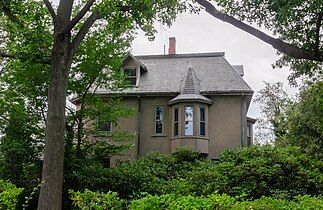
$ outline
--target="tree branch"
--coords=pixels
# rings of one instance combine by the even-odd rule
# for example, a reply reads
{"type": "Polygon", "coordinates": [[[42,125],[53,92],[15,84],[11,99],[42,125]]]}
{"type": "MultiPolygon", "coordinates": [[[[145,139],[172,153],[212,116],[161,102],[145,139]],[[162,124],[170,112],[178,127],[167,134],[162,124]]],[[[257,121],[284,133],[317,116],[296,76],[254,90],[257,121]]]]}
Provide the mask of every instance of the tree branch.
{"type": "Polygon", "coordinates": [[[91,15],[85,22],[80,29],[75,37],[72,42],[72,50],[71,52],[73,56],[75,54],[80,43],[83,39],[95,21],[99,19],[101,16],[97,14],[91,14],[91,15]]]}
{"type": "Polygon", "coordinates": [[[214,17],[218,19],[228,23],[254,36],[258,38],[266,43],[271,45],[275,49],[287,55],[297,59],[304,59],[318,61],[323,61],[323,52],[315,53],[314,49],[313,51],[306,50],[285,42],[279,39],[274,38],[264,33],[257,29],[238,20],[231,16],[221,12],[214,7],[211,3],[206,0],[196,0],[197,3],[204,7],[206,12],[207,12],[214,17]]]}
{"type": "Polygon", "coordinates": [[[22,28],[24,28],[24,25],[19,20],[12,12],[10,8],[6,6],[4,6],[1,8],[4,13],[9,19],[12,22],[18,25],[22,28]]]}
{"type": "MultiPolygon", "coordinates": [[[[1,51],[0,52],[0,57],[14,59],[19,59],[19,56],[17,56],[13,54],[8,54],[1,51]]],[[[45,64],[49,65],[51,64],[51,60],[50,59],[46,60],[41,59],[37,59],[33,61],[40,64],[45,64]]]]}
{"type": "Polygon", "coordinates": [[[57,22],[57,16],[51,4],[48,0],[43,0],[48,10],[52,17],[54,22],[57,22]]]}
{"type": "Polygon", "coordinates": [[[70,31],[85,15],[90,9],[95,1],[96,0],[88,0],[87,2],[81,10],[70,22],[65,28],[64,30],[66,31],[70,31]]]}
{"type": "Polygon", "coordinates": [[[319,51],[320,37],[320,29],[322,25],[322,19],[323,13],[319,13],[318,15],[318,19],[316,25],[315,43],[315,53],[319,55],[319,51]]]}

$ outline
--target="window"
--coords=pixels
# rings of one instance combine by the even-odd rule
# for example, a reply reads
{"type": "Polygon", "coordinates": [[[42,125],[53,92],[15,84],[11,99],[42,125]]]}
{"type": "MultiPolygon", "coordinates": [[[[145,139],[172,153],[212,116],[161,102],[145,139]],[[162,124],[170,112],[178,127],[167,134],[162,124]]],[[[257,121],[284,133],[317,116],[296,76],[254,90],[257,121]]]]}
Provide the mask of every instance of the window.
{"type": "Polygon", "coordinates": [[[155,133],[158,134],[162,134],[163,132],[163,123],[164,107],[162,106],[156,106],[155,111],[155,133]]]}
{"type": "Polygon", "coordinates": [[[251,127],[249,124],[247,127],[247,146],[250,146],[251,144],[251,127]]]}
{"type": "Polygon", "coordinates": [[[205,136],[206,135],[205,130],[205,124],[206,126],[205,118],[205,109],[204,107],[200,107],[200,134],[201,136],[205,136]]]}
{"type": "Polygon", "coordinates": [[[137,81],[137,77],[136,75],[137,71],[136,73],[137,69],[135,68],[128,68],[124,69],[124,71],[125,79],[130,82],[130,84],[135,86],[137,81]]]}
{"type": "Polygon", "coordinates": [[[185,107],[185,133],[183,134],[188,135],[193,135],[193,107],[189,106],[185,107]]]}
{"type": "Polygon", "coordinates": [[[178,136],[179,132],[179,119],[178,112],[179,114],[178,109],[179,108],[175,108],[174,111],[174,136],[178,136]]]}
{"type": "Polygon", "coordinates": [[[103,132],[111,132],[111,129],[112,125],[111,127],[111,122],[103,123],[99,122],[98,127],[98,131],[103,132]]]}

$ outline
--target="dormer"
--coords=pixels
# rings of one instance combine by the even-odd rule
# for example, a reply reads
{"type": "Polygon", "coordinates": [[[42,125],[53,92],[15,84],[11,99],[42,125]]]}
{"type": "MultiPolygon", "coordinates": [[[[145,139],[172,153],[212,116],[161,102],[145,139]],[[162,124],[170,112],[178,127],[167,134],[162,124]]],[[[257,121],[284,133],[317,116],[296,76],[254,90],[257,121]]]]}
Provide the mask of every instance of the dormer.
{"type": "Polygon", "coordinates": [[[133,87],[138,87],[140,82],[140,76],[146,72],[147,72],[147,68],[144,66],[142,62],[141,62],[130,53],[129,53],[123,61],[122,64],[122,72],[125,76],[125,79],[129,81],[131,85],[135,86],[133,87]]]}

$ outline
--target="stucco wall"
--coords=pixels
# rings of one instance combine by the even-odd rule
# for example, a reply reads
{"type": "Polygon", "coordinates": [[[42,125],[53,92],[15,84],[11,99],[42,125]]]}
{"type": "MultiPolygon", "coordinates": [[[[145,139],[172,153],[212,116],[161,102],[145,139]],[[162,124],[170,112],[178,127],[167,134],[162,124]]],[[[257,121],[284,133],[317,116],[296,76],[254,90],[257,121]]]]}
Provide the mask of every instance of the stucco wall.
{"type": "MultiPolygon", "coordinates": [[[[138,115],[139,99],[141,104],[140,121],[140,144],[139,153],[141,157],[153,151],[159,151],[162,153],[169,153],[178,146],[188,146],[205,151],[208,150],[208,159],[215,159],[219,158],[219,153],[225,148],[241,147],[242,122],[241,111],[241,96],[207,96],[213,101],[212,105],[196,103],[182,103],[169,106],[168,101],[174,96],[140,96],[140,100],[137,96],[123,98],[124,104],[135,109],[135,114],[126,118],[120,119],[120,123],[117,127],[112,129],[112,131],[122,131],[126,130],[132,133],[136,133],[134,142],[137,146],[138,128],[138,115]],[[184,136],[184,109],[185,105],[190,105],[194,107],[194,134],[192,137],[184,136]],[[155,135],[155,106],[164,106],[163,135],[155,135]],[[206,137],[199,136],[199,109],[200,105],[206,107],[206,137]],[[173,107],[179,107],[179,136],[174,137],[173,124],[173,107]],[[204,143],[208,140],[208,146],[204,143]]],[[[131,154],[131,157],[121,157],[121,159],[136,159],[138,151],[136,147],[125,153],[131,154]]]]}
{"type": "Polygon", "coordinates": [[[209,148],[209,159],[215,159],[219,158],[219,154],[224,148],[228,148],[239,147],[241,144],[241,135],[242,131],[241,126],[242,126],[241,115],[241,96],[213,96],[209,97],[213,102],[212,106],[209,107],[209,137],[210,141],[209,148]]]}

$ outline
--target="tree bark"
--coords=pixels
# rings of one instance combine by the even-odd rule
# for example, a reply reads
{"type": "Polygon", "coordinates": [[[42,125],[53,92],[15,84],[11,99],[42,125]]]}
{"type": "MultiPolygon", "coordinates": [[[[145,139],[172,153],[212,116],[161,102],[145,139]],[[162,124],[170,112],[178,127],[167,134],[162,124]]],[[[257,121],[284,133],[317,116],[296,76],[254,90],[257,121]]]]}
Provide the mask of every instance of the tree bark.
{"type": "Polygon", "coordinates": [[[50,82],[48,96],[48,108],[46,128],[45,146],[42,176],[42,182],[38,204],[38,210],[60,210],[62,202],[63,165],[64,159],[64,140],[65,118],[66,97],[67,93],[68,79],[69,70],[71,66],[72,55],[71,52],[71,33],[64,33],[60,30],[55,29],[54,45],[52,55],[50,82]]]}

